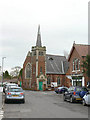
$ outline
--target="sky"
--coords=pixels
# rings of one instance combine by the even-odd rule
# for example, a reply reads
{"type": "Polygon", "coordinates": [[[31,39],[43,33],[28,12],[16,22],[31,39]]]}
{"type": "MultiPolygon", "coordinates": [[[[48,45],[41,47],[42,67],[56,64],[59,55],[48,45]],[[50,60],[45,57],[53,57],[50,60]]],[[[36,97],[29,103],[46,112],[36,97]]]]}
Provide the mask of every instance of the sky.
{"type": "Polygon", "coordinates": [[[44,46],[46,46],[47,52],[45,53],[49,54],[60,55],[64,55],[64,51],[68,51],[68,55],[72,47],[74,40],[76,44],[88,44],[88,0],[0,0],[0,66],[2,66],[2,57],[6,57],[4,60],[4,64],[3,68],[5,72],[5,70],[11,71],[11,67],[12,68],[16,66],[21,66],[22,68],[27,54],[29,50],[30,52],[32,47],[36,45],[37,35],[38,26],[40,23],[41,38],[43,47],[44,46]]]}

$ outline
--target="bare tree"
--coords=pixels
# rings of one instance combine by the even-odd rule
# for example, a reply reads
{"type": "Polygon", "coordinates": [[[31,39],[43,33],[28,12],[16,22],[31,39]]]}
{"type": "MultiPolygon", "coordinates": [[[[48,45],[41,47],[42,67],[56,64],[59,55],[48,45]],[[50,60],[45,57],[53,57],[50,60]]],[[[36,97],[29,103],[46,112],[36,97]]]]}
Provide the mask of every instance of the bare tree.
{"type": "Polygon", "coordinates": [[[66,58],[67,60],[69,53],[68,55],[68,51],[64,50],[64,55],[66,58]]]}
{"type": "Polygon", "coordinates": [[[19,71],[20,73],[21,67],[20,66],[17,66],[13,67],[11,72],[10,73],[11,76],[14,77],[18,77],[19,75],[19,71]]]}

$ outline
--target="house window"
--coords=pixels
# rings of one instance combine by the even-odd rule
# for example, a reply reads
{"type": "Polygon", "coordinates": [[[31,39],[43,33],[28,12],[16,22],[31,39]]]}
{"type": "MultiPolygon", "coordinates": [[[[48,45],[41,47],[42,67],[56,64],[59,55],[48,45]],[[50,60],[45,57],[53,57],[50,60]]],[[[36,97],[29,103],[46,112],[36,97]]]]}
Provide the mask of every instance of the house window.
{"type": "Polygon", "coordinates": [[[80,70],[80,60],[76,58],[74,59],[73,60],[73,71],[78,70],[80,70]]]}
{"type": "Polygon", "coordinates": [[[26,66],[26,79],[30,79],[31,75],[31,66],[29,62],[26,66]]]}
{"type": "Polygon", "coordinates": [[[50,85],[51,84],[51,80],[50,75],[47,79],[47,84],[50,85]]]}
{"type": "Polygon", "coordinates": [[[58,77],[57,80],[57,84],[60,85],[60,77],[58,77]]]}
{"type": "Polygon", "coordinates": [[[79,71],[80,69],[80,60],[78,61],[79,63],[79,71]]]}

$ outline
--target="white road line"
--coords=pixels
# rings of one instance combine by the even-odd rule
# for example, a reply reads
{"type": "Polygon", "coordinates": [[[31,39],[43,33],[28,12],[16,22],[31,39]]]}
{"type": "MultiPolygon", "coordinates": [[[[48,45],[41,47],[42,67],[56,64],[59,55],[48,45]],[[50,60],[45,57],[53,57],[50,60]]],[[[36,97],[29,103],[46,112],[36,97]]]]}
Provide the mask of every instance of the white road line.
{"type": "Polygon", "coordinates": [[[4,110],[3,112],[1,108],[0,111],[0,120],[2,120],[4,112],[4,110]]]}

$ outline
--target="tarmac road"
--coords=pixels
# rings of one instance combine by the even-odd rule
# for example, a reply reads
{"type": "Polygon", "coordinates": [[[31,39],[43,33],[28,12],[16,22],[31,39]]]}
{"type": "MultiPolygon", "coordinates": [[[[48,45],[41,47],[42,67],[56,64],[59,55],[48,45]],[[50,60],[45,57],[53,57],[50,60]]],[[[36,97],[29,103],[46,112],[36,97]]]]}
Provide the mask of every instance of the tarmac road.
{"type": "Polygon", "coordinates": [[[86,106],[84,106],[80,103],[76,103],[64,102],[62,96],[63,95],[57,94],[53,91],[42,92],[38,91],[25,91],[25,96],[26,100],[25,104],[16,103],[12,103],[6,104],[4,106],[4,118],[88,118],[88,107],[86,106]]]}

